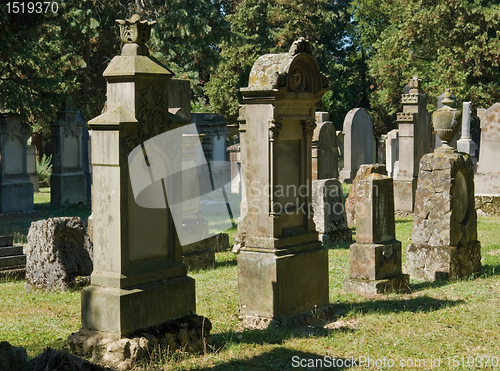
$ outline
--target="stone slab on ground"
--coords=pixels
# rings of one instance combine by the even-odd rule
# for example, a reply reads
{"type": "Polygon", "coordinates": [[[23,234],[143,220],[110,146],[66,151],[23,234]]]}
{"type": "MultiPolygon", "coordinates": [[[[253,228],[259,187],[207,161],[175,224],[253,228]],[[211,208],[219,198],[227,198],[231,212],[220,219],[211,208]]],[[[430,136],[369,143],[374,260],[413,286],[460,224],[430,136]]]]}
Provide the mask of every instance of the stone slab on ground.
{"type": "Polygon", "coordinates": [[[5,236],[0,236],[0,247],[5,247],[14,245],[13,244],[13,236],[11,235],[3,235],[5,236]]]}
{"type": "Polygon", "coordinates": [[[348,278],[343,281],[343,287],[345,291],[353,293],[374,295],[379,294],[384,294],[393,292],[398,293],[410,293],[409,280],[409,275],[405,274],[390,277],[386,279],[376,280],[371,280],[348,278]]]}
{"type": "Polygon", "coordinates": [[[194,314],[193,314],[158,325],[130,335],[125,338],[116,333],[97,331],[83,328],[68,337],[67,342],[74,353],[82,357],[88,358],[118,370],[126,370],[132,368],[138,361],[147,360],[154,352],[174,352],[178,350],[194,353],[200,353],[206,350],[211,341],[210,336],[212,325],[209,319],[194,314]]]}

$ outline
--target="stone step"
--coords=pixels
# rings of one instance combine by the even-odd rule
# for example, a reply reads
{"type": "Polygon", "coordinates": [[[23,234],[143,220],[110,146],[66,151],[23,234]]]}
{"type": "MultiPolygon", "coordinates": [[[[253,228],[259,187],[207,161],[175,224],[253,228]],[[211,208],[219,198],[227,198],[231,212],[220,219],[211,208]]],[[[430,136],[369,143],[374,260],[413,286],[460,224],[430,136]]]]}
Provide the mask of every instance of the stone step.
{"type": "Polygon", "coordinates": [[[9,235],[2,235],[4,236],[0,236],[0,247],[11,246],[13,245],[13,237],[12,235],[8,236],[9,235]]]}
{"type": "Polygon", "coordinates": [[[5,247],[0,247],[0,257],[11,256],[23,255],[23,247],[21,246],[7,246],[5,247]]]}
{"type": "Polygon", "coordinates": [[[14,256],[0,257],[0,269],[2,269],[14,266],[19,266],[26,265],[26,255],[16,255],[18,256],[14,256]]]}

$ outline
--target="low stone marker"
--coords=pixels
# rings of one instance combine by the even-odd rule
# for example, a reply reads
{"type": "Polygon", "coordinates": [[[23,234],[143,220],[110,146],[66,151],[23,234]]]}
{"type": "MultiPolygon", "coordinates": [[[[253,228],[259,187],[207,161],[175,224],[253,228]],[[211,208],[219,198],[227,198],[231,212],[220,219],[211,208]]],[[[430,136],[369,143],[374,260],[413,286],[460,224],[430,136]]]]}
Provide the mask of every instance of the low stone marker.
{"type": "Polygon", "coordinates": [[[344,280],[343,286],[345,291],[363,294],[380,294],[393,291],[400,292],[409,292],[409,276],[402,273],[401,258],[401,242],[395,239],[393,179],[384,174],[366,172],[357,176],[357,192],[359,200],[356,206],[356,242],[350,246],[350,278],[344,280]]]}
{"type": "Polygon", "coordinates": [[[481,250],[480,243],[477,239],[477,216],[474,204],[474,176],[472,156],[460,153],[448,145],[458,130],[460,111],[453,110],[454,102],[450,99],[451,95],[448,91],[443,102],[445,106],[433,114],[434,126],[444,145],[431,154],[424,155],[420,161],[418,184],[415,197],[415,214],[412,238],[412,243],[408,247],[406,255],[406,271],[411,277],[430,281],[466,277],[481,271],[481,250]]]}
{"type": "Polygon", "coordinates": [[[26,289],[38,288],[47,290],[54,289],[63,290],[86,281],[82,278],[91,275],[93,267],[93,249],[84,224],[79,217],[61,217],[37,221],[32,223],[28,234],[28,239],[26,271],[26,289]]]}
{"type": "Polygon", "coordinates": [[[4,277],[15,276],[20,276],[24,275],[26,264],[26,255],[23,254],[23,246],[14,246],[13,240],[13,236],[0,236],[0,276],[4,277]]]}
{"type": "Polygon", "coordinates": [[[341,183],[336,179],[321,179],[312,182],[313,189],[312,194],[314,215],[313,219],[315,223],[319,238],[323,243],[331,244],[348,241],[352,241],[352,231],[348,228],[343,198],[343,191],[341,183]]]}

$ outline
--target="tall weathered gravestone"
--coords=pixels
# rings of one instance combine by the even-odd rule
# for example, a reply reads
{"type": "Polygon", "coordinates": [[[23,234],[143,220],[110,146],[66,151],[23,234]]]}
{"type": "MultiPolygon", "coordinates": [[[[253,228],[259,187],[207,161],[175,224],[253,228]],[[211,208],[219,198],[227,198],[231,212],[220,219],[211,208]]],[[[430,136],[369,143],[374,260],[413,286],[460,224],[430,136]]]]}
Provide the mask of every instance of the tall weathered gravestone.
{"type": "Polygon", "coordinates": [[[395,207],[396,211],[412,212],[414,204],[417,181],[419,161],[422,156],[429,151],[430,146],[429,127],[426,108],[427,100],[426,95],[421,92],[419,85],[421,81],[416,75],[414,78],[409,80],[409,93],[402,95],[403,112],[397,114],[397,120],[399,128],[399,170],[394,179],[394,187],[395,207]]]}
{"type": "Polygon", "coordinates": [[[370,169],[370,165],[366,165],[358,173],[355,180],[358,199],[356,206],[356,242],[350,246],[350,278],[344,280],[343,286],[345,291],[363,294],[380,294],[393,291],[404,292],[409,291],[409,276],[402,273],[402,263],[401,242],[395,239],[394,201],[393,192],[393,179],[377,172],[385,170],[385,165],[380,165],[375,169],[370,169]]]}
{"type": "Polygon", "coordinates": [[[20,115],[12,113],[0,113],[0,213],[10,213],[22,211],[28,211],[34,209],[33,196],[33,185],[30,180],[27,169],[27,143],[30,133],[28,126],[21,123],[20,115]]]}
{"type": "Polygon", "coordinates": [[[387,172],[390,177],[395,178],[397,175],[395,171],[395,164],[399,159],[399,132],[396,128],[387,134],[386,143],[386,166],[387,172]]]}
{"type": "Polygon", "coordinates": [[[499,159],[500,153],[500,103],[496,103],[487,109],[478,109],[478,115],[481,121],[481,136],[479,154],[479,159],[476,177],[476,207],[489,215],[500,215],[500,163],[499,159]]]}
{"type": "Polygon", "coordinates": [[[329,116],[328,112],[316,112],[316,128],[314,129],[312,141],[312,181],[323,179],[338,178],[338,152],[336,131],[334,125],[329,120],[329,116]]]}
{"type": "Polygon", "coordinates": [[[339,176],[340,182],[352,183],[353,180],[360,165],[365,164],[370,164],[374,163],[374,149],[373,124],[370,116],[367,110],[363,108],[354,108],[346,115],[343,126],[344,140],[344,167],[339,176]]]}
{"type": "MultiPolygon", "coordinates": [[[[152,22],[143,21],[135,14],[130,20],[120,21],[121,37],[124,44],[121,55],[114,58],[103,74],[107,81],[107,111],[89,122],[92,129],[94,271],[91,276],[91,286],[82,290],[82,338],[90,337],[103,332],[114,334],[119,338],[147,328],[165,323],[173,319],[195,312],[195,281],[187,275],[187,268],[182,262],[182,251],[174,225],[173,212],[165,196],[166,192],[178,201],[182,199],[182,180],[178,175],[154,181],[153,175],[164,170],[157,168],[159,162],[152,160],[164,156],[170,174],[179,174],[182,168],[182,137],[168,111],[168,86],[172,73],[150,57],[145,43],[149,40],[152,22]],[[130,173],[137,159],[139,168],[151,173],[151,179],[134,179],[130,173]],[[175,132],[160,149],[150,140],[168,131],[175,132]],[[135,198],[132,186],[139,181],[144,181],[150,186],[135,198]],[[131,152],[137,153],[137,158],[130,159],[131,152]]],[[[75,335],[72,343],[84,340],[75,335]]]]}
{"type": "Polygon", "coordinates": [[[245,109],[239,111],[244,118],[240,125],[240,131],[244,131],[242,149],[242,172],[246,190],[247,214],[240,222],[246,231],[245,244],[238,256],[238,284],[240,304],[240,314],[246,326],[261,325],[273,320],[280,320],[328,305],[328,263],[327,252],[319,241],[311,213],[311,143],[315,122],[315,104],[320,100],[328,85],[328,80],[320,71],[316,61],[312,56],[309,42],[302,38],[293,43],[288,53],[263,55],[254,63],[250,75],[248,87],[241,90],[245,103],[245,109]]]}
{"type": "Polygon", "coordinates": [[[73,110],[71,106],[71,101],[69,98],[63,109],[57,113],[58,117],[56,121],[51,124],[53,147],[53,165],[51,177],[51,207],[56,208],[60,208],[80,203],[87,204],[87,177],[83,170],[83,146],[88,144],[82,142],[84,121],[79,111],[73,110]]]}
{"type": "Polygon", "coordinates": [[[439,279],[450,279],[468,276],[481,271],[481,252],[480,243],[477,239],[477,218],[474,203],[474,174],[472,160],[470,156],[458,152],[447,144],[454,138],[459,126],[460,111],[453,108],[454,102],[451,98],[451,94],[447,91],[442,108],[433,114],[433,122],[435,130],[444,144],[433,153],[424,155],[420,161],[420,168],[415,199],[415,216],[411,243],[408,247],[406,255],[406,271],[413,278],[431,281],[439,279]]]}

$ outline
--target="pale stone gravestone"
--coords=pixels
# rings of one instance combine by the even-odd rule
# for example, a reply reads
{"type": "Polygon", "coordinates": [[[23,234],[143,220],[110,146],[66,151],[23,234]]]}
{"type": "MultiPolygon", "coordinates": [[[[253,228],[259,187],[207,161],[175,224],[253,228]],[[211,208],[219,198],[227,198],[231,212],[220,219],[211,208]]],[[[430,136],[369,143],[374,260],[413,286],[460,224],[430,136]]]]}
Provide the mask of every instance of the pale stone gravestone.
{"type": "Polygon", "coordinates": [[[39,186],[39,176],[37,172],[36,166],[37,162],[36,150],[35,146],[31,145],[27,145],[27,172],[31,182],[33,185],[33,190],[34,192],[38,192],[40,187],[39,186]]]}
{"type": "Polygon", "coordinates": [[[314,215],[313,219],[315,223],[318,234],[319,240],[327,244],[331,244],[348,241],[352,241],[352,233],[347,224],[343,196],[343,191],[341,183],[336,178],[330,179],[313,180],[312,189],[313,209],[314,215]]]}
{"type": "Polygon", "coordinates": [[[328,252],[319,241],[312,217],[309,212],[311,205],[311,142],[315,125],[315,105],[326,91],[329,81],[320,71],[316,61],[312,56],[309,42],[302,38],[293,43],[288,53],[262,55],[254,64],[250,73],[248,88],[241,88],[245,106],[239,131],[246,131],[242,138],[245,143],[242,147],[242,172],[246,190],[247,214],[240,222],[246,231],[245,243],[238,256],[238,286],[241,317],[245,326],[266,326],[274,320],[280,321],[301,314],[308,313],[328,305],[328,252]]]}
{"type": "Polygon", "coordinates": [[[26,252],[26,289],[30,290],[34,288],[49,290],[53,289],[62,290],[90,281],[83,279],[92,273],[93,265],[93,253],[92,244],[87,234],[85,226],[79,217],[60,217],[32,222],[28,235],[28,244],[26,252]]]}
{"type": "Polygon", "coordinates": [[[240,143],[238,143],[228,147],[227,150],[229,154],[229,158],[231,163],[231,193],[241,193],[241,160],[240,143]]]}
{"type": "Polygon", "coordinates": [[[357,190],[359,185],[358,183],[358,179],[364,179],[369,175],[374,173],[378,174],[387,175],[387,173],[385,165],[379,164],[375,164],[371,165],[361,165],[352,184],[351,189],[345,203],[345,207],[348,226],[353,228],[356,224],[356,207],[358,203],[362,201],[362,197],[359,195],[357,190]]]}
{"type": "Polygon", "coordinates": [[[441,137],[443,145],[433,153],[424,155],[421,160],[415,202],[415,216],[411,244],[407,247],[405,271],[413,278],[431,281],[442,279],[464,278],[481,271],[481,250],[480,243],[477,239],[477,219],[474,203],[474,174],[471,156],[459,153],[447,144],[453,139],[459,125],[458,118],[461,112],[453,109],[453,100],[445,98],[443,108],[435,112],[433,116],[434,127],[441,137]]]}
{"type": "Polygon", "coordinates": [[[394,201],[393,192],[393,178],[366,169],[362,174],[356,176],[358,200],[356,207],[356,242],[350,246],[350,278],[344,280],[343,285],[345,291],[363,294],[381,294],[389,292],[409,292],[409,276],[402,273],[402,261],[401,242],[395,239],[394,201]]]}
{"type": "Polygon", "coordinates": [[[488,215],[500,215],[500,113],[500,103],[496,103],[487,109],[478,109],[478,115],[481,121],[481,135],[479,153],[479,160],[477,168],[476,181],[476,208],[488,215]]]}
{"type": "Polygon", "coordinates": [[[386,164],[386,146],[388,134],[382,134],[377,141],[377,163],[382,164],[386,164]]]}
{"type": "Polygon", "coordinates": [[[395,167],[395,162],[398,161],[399,151],[399,134],[398,136],[399,131],[396,129],[390,131],[387,135],[386,142],[386,167],[388,175],[393,178],[396,176],[395,167]]]}
{"type": "Polygon", "coordinates": [[[13,271],[24,270],[26,266],[26,255],[23,254],[23,247],[14,245],[13,240],[13,236],[0,236],[0,275],[5,276],[9,274],[9,272],[18,273],[13,271]]]}
{"type": "Polygon", "coordinates": [[[426,107],[427,103],[427,99],[426,95],[422,93],[420,88],[421,80],[417,76],[409,80],[410,89],[408,94],[402,94],[403,112],[397,114],[397,120],[399,128],[399,170],[394,179],[394,186],[395,208],[397,211],[412,212],[414,203],[418,172],[418,165],[421,157],[430,150],[430,127],[426,107]]]}
{"type": "Polygon", "coordinates": [[[316,128],[314,129],[312,141],[312,180],[328,179],[333,178],[338,178],[338,152],[336,131],[334,125],[329,120],[329,116],[328,112],[316,112],[316,128]]]}
{"type": "Polygon", "coordinates": [[[344,168],[344,135],[343,131],[336,131],[337,142],[338,150],[338,171],[342,171],[340,170],[344,168]]]}
{"type": "Polygon", "coordinates": [[[68,99],[63,109],[57,113],[57,120],[51,124],[53,149],[53,163],[52,172],[50,180],[51,184],[51,208],[59,208],[74,205],[79,203],[86,204],[88,196],[88,180],[83,168],[83,128],[85,123],[79,111],[73,110],[71,99],[68,99]]]}
{"type": "Polygon", "coordinates": [[[373,124],[370,116],[367,110],[363,108],[354,108],[346,115],[343,126],[344,140],[344,167],[339,176],[341,182],[352,183],[357,171],[362,164],[371,164],[375,162],[373,157],[374,149],[373,124]]]}
{"type": "MultiPolygon", "coordinates": [[[[141,21],[137,14],[130,19],[119,20],[123,45],[121,55],[114,57],[103,74],[107,81],[107,111],[89,122],[92,129],[94,270],[91,276],[91,285],[82,291],[82,329],[68,338],[72,349],[86,356],[106,360],[113,357],[112,350],[118,350],[119,359],[112,359],[121,367],[127,365],[127,360],[134,355],[127,349],[138,342],[141,352],[147,353],[152,338],[125,338],[154,327],[160,330],[176,319],[182,320],[196,311],[195,280],[187,276],[187,268],[182,262],[182,250],[174,224],[180,209],[169,201],[182,200],[182,179],[179,175],[182,171],[182,128],[168,110],[168,91],[171,72],[151,57],[145,44],[149,39],[153,22],[141,21]],[[146,171],[146,177],[137,178],[130,175],[146,171]],[[136,195],[138,184],[146,187],[136,195]],[[166,172],[174,176],[161,176],[166,172]]],[[[209,336],[209,319],[196,321],[197,327],[193,332],[199,339],[187,336],[186,350],[193,348],[195,342],[203,344],[203,339],[209,336]]],[[[192,330],[188,325],[184,332],[192,330]]]]}
{"type": "Polygon", "coordinates": [[[9,113],[0,113],[0,213],[10,213],[33,210],[34,206],[33,199],[33,185],[30,180],[27,169],[27,141],[30,135],[30,131],[27,125],[22,124],[19,114],[9,113]]]}

